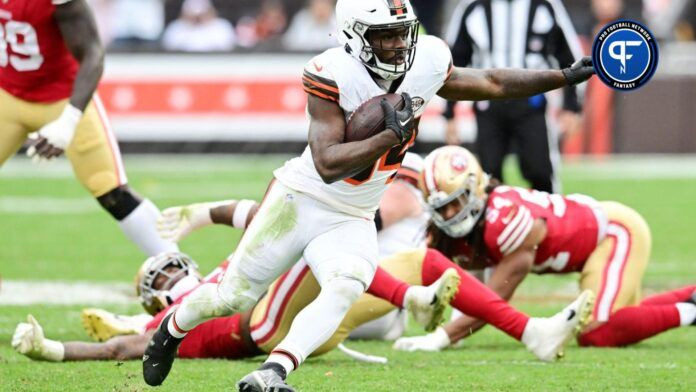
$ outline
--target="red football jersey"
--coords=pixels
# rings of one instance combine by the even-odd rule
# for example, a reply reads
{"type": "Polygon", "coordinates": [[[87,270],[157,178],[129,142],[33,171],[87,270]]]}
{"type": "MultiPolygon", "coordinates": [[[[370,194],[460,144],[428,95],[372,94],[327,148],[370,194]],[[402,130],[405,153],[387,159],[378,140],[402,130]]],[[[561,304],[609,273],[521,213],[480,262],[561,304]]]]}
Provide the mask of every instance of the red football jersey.
{"type": "Polygon", "coordinates": [[[71,0],[11,0],[0,2],[0,88],[21,99],[33,102],[53,102],[67,98],[71,95],[73,83],[79,67],[78,63],[66,47],[57,24],[53,16],[56,5],[68,2],[71,0]]]}
{"type": "MultiPolygon", "coordinates": [[[[244,341],[242,335],[241,314],[236,314],[232,316],[217,318],[204,322],[189,332],[182,342],[177,354],[181,358],[220,358],[235,359],[251,357],[259,354],[258,350],[244,341]]],[[[186,293],[165,309],[159,312],[146,326],[146,330],[151,330],[157,328],[163,319],[171,310],[175,306],[181,303],[188,293],[186,293]]],[[[230,261],[226,260],[203,279],[201,283],[218,283],[228,266],[230,261]]]]}
{"type": "Polygon", "coordinates": [[[561,273],[579,271],[583,268],[585,262],[598,244],[600,229],[599,213],[590,197],[578,195],[565,197],[560,195],[515,187],[499,186],[489,195],[484,226],[484,241],[489,255],[494,263],[500,260],[505,256],[515,251],[531,231],[534,220],[545,219],[547,230],[546,238],[539,244],[533,266],[533,271],[539,273],[561,273]]]}

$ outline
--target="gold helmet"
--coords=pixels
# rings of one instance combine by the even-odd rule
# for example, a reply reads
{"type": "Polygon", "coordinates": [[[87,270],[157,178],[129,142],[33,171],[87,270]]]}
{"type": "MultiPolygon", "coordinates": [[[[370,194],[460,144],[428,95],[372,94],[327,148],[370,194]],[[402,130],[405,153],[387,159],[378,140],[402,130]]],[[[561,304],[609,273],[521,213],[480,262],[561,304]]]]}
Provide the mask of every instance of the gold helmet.
{"type": "Polygon", "coordinates": [[[174,302],[180,296],[197,286],[201,279],[197,264],[188,255],[177,252],[164,252],[157,255],[149,257],[141,266],[135,278],[136,292],[144,309],[150,314],[154,315],[174,302]]]}
{"type": "Polygon", "coordinates": [[[444,146],[433,151],[425,158],[424,169],[419,182],[435,225],[451,237],[463,237],[470,233],[484,211],[486,200],[486,194],[485,190],[489,182],[489,177],[483,171],[479,163],[472,153],[466,149],[458,146],[444,146]],[[457,203],[461,207],[454,216],[447,218],[442,215],[446,206],[451,203],[457,203]]]}

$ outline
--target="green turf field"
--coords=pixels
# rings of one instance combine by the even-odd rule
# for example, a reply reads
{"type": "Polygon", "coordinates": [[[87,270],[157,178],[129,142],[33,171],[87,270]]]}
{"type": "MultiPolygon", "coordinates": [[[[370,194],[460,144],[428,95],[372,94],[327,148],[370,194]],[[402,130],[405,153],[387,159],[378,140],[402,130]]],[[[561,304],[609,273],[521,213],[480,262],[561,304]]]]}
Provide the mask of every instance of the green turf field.
{"type": "MultiPolygon", "coordinates": [[[[390,358],[388,366],[357,363],[337,352],[310,361],[289,379],[301,391],[488,390],[690,390],[696,382],[696,366],[693,361],[696,339],[695,329],[674,330],[629,349],[569,349],[565,360],[553,365],[540,364],[516,342],[489,327],[460,346],[437,354],[410,354],[391,351],[389,343],[349,342],[349,347],[390,358]]],[[[17,157],[0,170],[0,275],[5,282],[30,281],[69,281],[130,282],[144,257],[125,239],[114,223],[76,183],[66,162],[36,167],[17,157]]],[[[653,231],[653,254],[643,283],[647,293],[696,282],[696,244],[693,239],[696,216],[696,158],[671,158],[649,157],[591,162],[566,162],[562,180],[567,193],[582,192],[603,200],[615,200],[629,204],[645,216],[653,231]]],[[[32,312],[44,326],[47,337],[62,340],[87,338],[79,324],[80,305],[34,305],[0,305],[0,390],[45,391],[62,390],[129,391],[150,389],[141,381],[140,363],[97,362],[65,364],[33,363],[13,351],[9,343],[15,325],[32,312]]],[[[235,198],[260,198],[275,168],[283,161],[283,157],[169,156],[148,157],[128,156],[124,158],[131,185],[162,208],[184,203],[235,198]]],[[[179,361],[162,390],[211,390],[230,389],[236,380],[257,366],[260,359],[243,361],[179,361]]],[[[546,276],[528,278],[514,304],[535,315],[552,315],[574,291],[575,278],[546,276]]],[[[190,236],[180,246],[198,261],[203,272],[215,266],[233,249],[240,234],[227,228],[207,228],[190,236]]],[[[137,303],[106,305],[111,311],[138,312],[137,303]]],[[[4,285],[0,285],[0,304],[7,293],[4,285]]],[[[511,169],[512,182],[519,183],[519,176],[511,169]]],[[[412,327],[409,332],[416,335],[419,331],[412,327]]]]}

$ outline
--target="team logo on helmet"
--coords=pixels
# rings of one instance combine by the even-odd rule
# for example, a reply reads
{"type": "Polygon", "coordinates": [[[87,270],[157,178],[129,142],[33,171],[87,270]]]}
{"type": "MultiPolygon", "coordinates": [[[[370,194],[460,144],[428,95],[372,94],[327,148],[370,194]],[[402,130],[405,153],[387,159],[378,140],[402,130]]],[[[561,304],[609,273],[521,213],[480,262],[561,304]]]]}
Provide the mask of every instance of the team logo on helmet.
{"type": "Polygon", "coordinates": [[[452,168],[453,169],[460,172],[466,171],[468,166],[468,161],[466,155],[462,154],[456,154],[456,153],[451,156],[450,164],[452,168]]]}

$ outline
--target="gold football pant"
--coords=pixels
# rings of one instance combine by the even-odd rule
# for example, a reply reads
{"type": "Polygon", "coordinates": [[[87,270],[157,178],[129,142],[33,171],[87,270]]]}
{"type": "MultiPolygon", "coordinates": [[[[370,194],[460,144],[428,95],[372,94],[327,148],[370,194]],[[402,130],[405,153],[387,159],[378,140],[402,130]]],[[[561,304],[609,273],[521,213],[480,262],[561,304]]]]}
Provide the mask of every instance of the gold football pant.
{"type": "Polygon", "coordinates": [[[616,202],[601,202],[601,207],[607,215],[609,222],[606,235],[588,259],[581,273],[580,284],[582,289],[591,289],[597,296],[592,316],[594,320],[604,322],[608,320],[610,315],[621,308],[639,304],[641,297],[641,288],[642,278],[649,260],[651,248],[651,236],[649,228],[644,219],[635,210],[616,202]]]}
{"type": "MultiPolygon", "coordinates": [[[[302,259],[270,286],[267,293],[254,308],[250,322],[251,337],[262,351],[269,353],[278,345],[287,334],[294,318],[302,309],[316,298],[320,291],[320,287],[306,263],[302,259]]],[[[396,308],[386,301],[365,293],[358,300],[351,308],[337,330],[328,341],[313,352],[312,356],[321,355],[331,350],[348,337],[352,330],[364,323],[379,318],[396,308]]],[[[426,253],[425,249],[415,249],[402,252],[381,260],[379,265],[396,278],[401,280],[411,285],[422,285],[421,275],[422,265],[426,253]]]]}
{"type": "MultiPolygon", "coordinates": [[[[71,164],[78,180],[94,197],[98,197],[127,182],[122,163],[119,149],[99,97],[95,94],[77,127],[74,138],[65,153],[71,164]]],[[[63,100],[53,103],[35,103],[18,99],[0,88],[0,166],[18,151],[30,133],[37,131],[44,125],[58,118],[69,100],[63,100]]]]}

